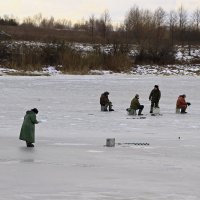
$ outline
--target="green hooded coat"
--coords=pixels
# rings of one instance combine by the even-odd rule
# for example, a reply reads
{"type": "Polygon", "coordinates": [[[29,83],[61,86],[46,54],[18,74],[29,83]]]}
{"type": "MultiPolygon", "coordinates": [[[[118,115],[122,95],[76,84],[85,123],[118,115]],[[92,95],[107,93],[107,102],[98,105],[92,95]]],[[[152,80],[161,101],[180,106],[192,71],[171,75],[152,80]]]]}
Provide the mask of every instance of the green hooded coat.
{"type": "Polygon", "coordinates": [[[130,107],[131,109],[135,110],[139,109],[140,104],[138,98],[136,98],[136,97],[132,99],[130,107]]]}
{"type": "Polygon", "coordinates": [[[35,141],[35,124],[39,123],[38,122],[36,118],[36,114],[32,111],[27,111],[25,117],[24,115],[24,119],[21,129],[19,139],[22,140],[27,141],[25,142],[34,143],[35,141]]]}

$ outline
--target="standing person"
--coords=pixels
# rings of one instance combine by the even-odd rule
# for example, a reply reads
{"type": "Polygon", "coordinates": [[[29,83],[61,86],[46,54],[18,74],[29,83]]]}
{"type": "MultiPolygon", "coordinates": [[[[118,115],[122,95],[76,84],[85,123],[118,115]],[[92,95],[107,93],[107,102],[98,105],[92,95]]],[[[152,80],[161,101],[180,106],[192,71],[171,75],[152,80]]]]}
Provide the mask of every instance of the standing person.
{"type": "Polygon", "coordinates": [[[149,101],[150,99],[151,103],[150,113],[153,113],[153,107],[158,108],[159,108],[159,101],[161,97],[161,91],[159,90],[159,86],[157,85],[155,85],[153,90],[151,92],[149,96],[149,101]]]}
{"type": "Polygon", "coordinates": [[[187,106],[188,106],[192,105],[188,102],[186,102],[185,97],[186,99],[186,95],[184,94],[182,95],[180,95],[177,100],[176,105],[176,109],[180,109],[181,111],[181,113],[187,113],[186,110],[187,106]]]}
{"type": "Polygon", "coordinates": [[[109,99],[108,97],[109,93],[110,92],[105,91],[107,92],[105,92],[102,94],[101,95],[100,99],[101,111],[108,111],[108,107],[109,109],[109,111],[114,111],[112,108],[112,103],[109,99]]]}
{"type": "Polygon", "coordinates": [[[28,147],[33,147],[35,146],[31,143],[35,143],[35,124],[38,124],[39,123],[36,118],[36,116],[38,113],[38,112],[37,108],[33,108],[32,110],[27,111],[24,117],[24,119],[21,129],[19,139],[25,141],[26,141],[27,148],[28,147]]]}
{"type": "Polygon", "coordinates": [[[136,113],[133,111],[139,110],[138,113],[138,115],[143,115],[142,112],[142,111],[144,107],[144,105],[141,105],[139,102],[139,96],[137,93],[134,98],[133,98],[131,102],[130,109],[131,109],[130,112],[132,111],[132,113],[136,113]]]}

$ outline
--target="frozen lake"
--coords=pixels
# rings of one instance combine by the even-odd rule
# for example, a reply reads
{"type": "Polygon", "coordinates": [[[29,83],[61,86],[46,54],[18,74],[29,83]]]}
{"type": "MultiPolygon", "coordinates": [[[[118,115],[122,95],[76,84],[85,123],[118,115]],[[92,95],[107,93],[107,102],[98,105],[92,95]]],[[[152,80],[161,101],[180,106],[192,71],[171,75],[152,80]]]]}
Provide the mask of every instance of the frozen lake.
{"type": "Polygon", "coordinates": [[[54,200],[60,199],[77,200],[200,200],[200,194],[199,188],[200,182],[200,116],[200,77],[178,76],[173,77],[118,75],[114,74],[99,76],[84,76],[62,75],[47,77],[22,77],[0,76],[1,93],[0,116],[0,171],[1,175],[0,192],[0,200],[27,200],[31,199],[54,200]],[[25,111],[35,107],[39,110],[37,118],[43,122],[36,126],[36,143],[34,149],[27,149],[24,142],[18,139],[25,111]],[[160,105],[162,116],[149,116],[150,103],[148,99],[149,94],[155,84],[159,84],[162,95],[160,105]],[[127,115],[125,110],[137,92],[140,96],[140,103],[144,105],[144,112],[146,119],[132,119],[127,115]],[[175,107],[176,99],[181,94],[186,94],[186,100],[192,103],[186,115],[175,114],[175,107]],[[115,112],[100,112],[99,97],[105,90],[110,92],[109,98],[113,103],[115,112]],[[149,146],[141,146],[124,144],[109,148],[104,146],[107,138],[115,138],[116,143],[149,143],[149,146]]]}

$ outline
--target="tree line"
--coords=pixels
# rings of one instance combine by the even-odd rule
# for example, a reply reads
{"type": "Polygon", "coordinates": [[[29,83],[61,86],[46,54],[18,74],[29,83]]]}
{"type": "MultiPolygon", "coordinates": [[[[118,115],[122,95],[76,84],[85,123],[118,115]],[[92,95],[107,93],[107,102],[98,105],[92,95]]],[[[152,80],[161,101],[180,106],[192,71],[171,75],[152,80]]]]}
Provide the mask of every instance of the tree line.
{"type": "MultiPolygon", "coordinates": [[[[177,10],[173,10],[166,12],[161,6],[153,11],[148,9],[142,9],[135,5],[125,15],[123,23],[116,25],[112,24],[111,16],[108,10],[104,11],[98,19],[92,14],[88,19],[73,24],[70,20],[67,19],[55,20],[53,16],[48,19],[43,17],[42,14],[38,14],[31,17],[24,18],[20,24],[17,19],[7,17],[0,18],[0,25],[4,25],[15,26],[29,29],[36,35],[32,30],[35,29],[45,29],[49,33],[54,30],[68,31],[62,34],[72,34],[75,38],[70,38],[72,42],[77,40],[77,37],[80,37],[79,42],[104,43],[112,44],[113,48],[113,55],[102,55],[98,52],[88,58],[87,63],[83,62],[83,57],[79,57],[81,65],[91,69],[91,66],[99,66],[100,68],[104,65],[111,65],[109,60],[113,60],[112,64],[112,68],[119,63],[117,71],[120,71],[121,66],[124,66],[124,61],[129,67],[131,62],[137,64],[171,64],[175,63],[174,53],[176,45],[187,46],[190,55],[190,49],[192,45],[199,45],[200,39],[200,9],[196,8],[193,12],[190,12],[181,5],[177,10]],[[137,53],[133,59],[128,54],[131,45],[135,45],[137,49],[137,53]],[[122,62],[114,63],[115,59],[122,57],[122,62]],[[114,59],[110,57],[113,56],[114,59]]],[[[62,55],[69,55],[71,51],[66,50],[61,52],[62,55]]],[[[44,35],[44,31],[39,34],[44,35]]],[[[51,35],[56,35],[53,31],[51,35]]],[[[75,54],[76,60],[78,60],[75,54]]]]}
{"type": "Polygon", "coordinates": [[[195,42],[199,40],[200,24],[200,9],[196,8],[192,13],[188,11],[182,6],[176,10],[172,10],[167,12],[162,8],[160,7],[153,11],[146,9],[140,9],[136,4],[128,11],[124,19],[123,23],[117,25],[113,25],[109,11],[107,10],[104,11],[99,18],[96,18],[95,15],[91,15],[87,20],[82,20],[79,22],[73,24],[70,19],[60,19],[56,20],[53,16],[49,18],[43,17],[41,13],[35,15],[31,17],[27,17],[23,19],[21,23],[16,19],[7,15],[0,17],[0,25],[24,26],[33,27],[47,28],[52,29],[59,29],[83,31],[90,33],[90,37],[94,37],[99,34],[101,36],[106,40],[108,40],[111,32],[122,33],[124,34],[121,38],[124,38],[124,35],[126,36],[125,38],[132,42],[140,44],[142,40],[146,39],[152,35],[160,40],[162,35],[169,37],[172,44],[179,42],[183,42],[190,40],[195,42]]]}

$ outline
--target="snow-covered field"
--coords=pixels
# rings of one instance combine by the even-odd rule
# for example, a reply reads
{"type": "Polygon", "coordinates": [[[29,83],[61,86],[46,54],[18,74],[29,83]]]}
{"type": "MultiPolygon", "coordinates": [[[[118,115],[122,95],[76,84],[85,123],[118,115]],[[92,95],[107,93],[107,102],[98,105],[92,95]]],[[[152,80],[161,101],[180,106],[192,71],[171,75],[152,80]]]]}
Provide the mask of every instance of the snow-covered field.
{"type": "Polygon", "coordinates": [[[108,74],[101,76],[82,76],[58,75],[47,77],[26,77],[0,76],[0,83],[1,90],[0,117],[0,200],[27,200],[31,199],[54,200],[60,199],[75,200],[199,200],[200,170],[200,119],[200,78],[189,76],[140,76],[108,74]],[[36,126],[36,143],[34,149],[27,149],[23,141],[18,140],[19,133],[25,112],[35,106],[39,109],[38,120],[43,121],[36,126]],[[160,105],[162,116],[153,117],[149,115],[149,109],[150,103],[148,99],[149,94],[155,84],[159,84],[162,94],[160,105]],[[125,110],[129,105],[131,100],[136,93],[140,94],[140,103],[145,105],[144,112],[146,119],[132,119],[127,115],[125,110]],[[175,103],[178,96],[183,93],[187,94],[187,99],[191,104],[186,115],[175,114],[175,103]],[[113,103],[115,112],[100,112],[99,100],[100,94],[105,91],[110,91],[110,99],[113,103]],[[105,147],[106,138],[115,138],[116,143],[149,143],[149,146],[142,146],[127,144],[117,145],[113,147],[105,147]]]}

